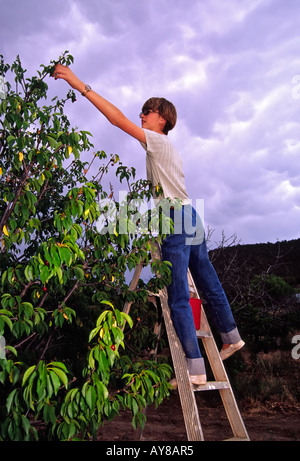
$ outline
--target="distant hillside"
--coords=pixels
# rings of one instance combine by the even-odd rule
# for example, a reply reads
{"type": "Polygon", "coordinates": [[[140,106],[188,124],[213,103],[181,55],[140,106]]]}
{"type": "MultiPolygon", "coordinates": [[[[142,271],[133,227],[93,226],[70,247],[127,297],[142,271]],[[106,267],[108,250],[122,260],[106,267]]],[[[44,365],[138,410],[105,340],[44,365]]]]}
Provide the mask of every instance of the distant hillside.
{"type": "Polygon", "coordinates": [[[300,239],[285,241],[273,243],[238,245],[210,251],[210,256],[217,271],[221,277],[222,272],[230,260],[235,259],[235,265],[237,264],[243,271],[247,271],[258,274],[268,271],[270,273],[281,277],[294,287],[300,287],[300,239]]]}

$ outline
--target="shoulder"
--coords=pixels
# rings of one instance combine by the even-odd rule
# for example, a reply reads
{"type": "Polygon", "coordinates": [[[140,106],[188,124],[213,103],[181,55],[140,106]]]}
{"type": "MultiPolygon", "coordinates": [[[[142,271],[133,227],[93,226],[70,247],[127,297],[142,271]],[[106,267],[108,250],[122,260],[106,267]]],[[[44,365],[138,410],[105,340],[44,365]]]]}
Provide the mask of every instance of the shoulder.
{"type": "Polygon", "coordinates": [[[154,151],[164,149],[168,149],[172,148],[172,145],[167,135],[161,134],[147,129],[143,129],[145,134],[145,143],[141,143],[147,152],[150,153],[154,151]]]}

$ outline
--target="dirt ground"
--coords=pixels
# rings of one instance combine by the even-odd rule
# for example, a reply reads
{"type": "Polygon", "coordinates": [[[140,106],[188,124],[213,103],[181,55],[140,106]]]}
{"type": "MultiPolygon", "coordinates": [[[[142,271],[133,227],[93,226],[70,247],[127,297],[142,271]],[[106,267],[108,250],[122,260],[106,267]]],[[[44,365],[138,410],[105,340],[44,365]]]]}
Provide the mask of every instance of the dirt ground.
{"type": "MultiPolygon", "coordinates": [[[[285,351],[275,351],[257,354],[254,363],[251,358],[251,354],[246,351],[243,352],[244,371],[245,376],[239,375],[245,385],[251,386],[251,377],[255,366],[261,362],[263,366],[256,370],[263,382],[273,376],[272,384],[277,381],[279,371],[278,364],[280,364],[281,377],[279,381],[281,394],[276,394],[278,398],[268,399],[264,404],[262,398],[251,400],[245,398],[240,400],[236,397],[237,403],[245,425],[250,441],[300,441],[300,404],[298,399],[290,397],[291,393],[285,392],[292,390],[299,392],[300,374],[300,361],[293,360],[289,350],[285,351]]],[[[139,430],[134,430],[131,424],[131,414],[127,412],[122,412],[110,422],[106,422],[99,432],[99,440],[125,442],[134,441],[188,442],[180,401],[178,389],[156,409],[154,405],[146,408],[146,415],[147,419],[143,433],[139,430]]],[[[233,434],[218,391],[198,392],[195,395],[205,441],[219,441],[232,438],[233,434]]]]}
{"type": "MultiPolygon", "coordinates": [[[[99,433],[99,441],[163,441],[183,442],[187,440],[178,391],[174,391],[168,400],[156,409],[152,406],[148,407],[146,411],[147,421],[143,432],[133,429],[129,413],[123,412],[112,421],[104,424],[99,433]]],[[[300,414],[299,409],[291,408],[287,410],[279,409],[256,408],[252,407],[248,403],[238,402],[239,408],[243,418],[249,437],[251,441],[300,441],[300,414]]],[[[197,393],[196,397],[205,441],[220,441],[232,437],[232,431],[219,396],[207,400],[203,393],[197,393]]]]}

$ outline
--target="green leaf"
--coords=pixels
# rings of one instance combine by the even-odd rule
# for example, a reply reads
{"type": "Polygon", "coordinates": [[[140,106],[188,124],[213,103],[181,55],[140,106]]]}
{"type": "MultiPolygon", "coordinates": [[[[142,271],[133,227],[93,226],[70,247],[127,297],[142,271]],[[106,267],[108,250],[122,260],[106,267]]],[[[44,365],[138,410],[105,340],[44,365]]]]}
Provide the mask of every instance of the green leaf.
{"type": "Polygon", "coordinates": [[[11,409],[14,399],[15,396],[17,392],[17,389],[15,389],[8,395],[7,399],[6,404],[7,413],[10,413],[11,409]]]}
{"type": "Polygon", "coordinates": [[[34,276],[33,267],[31,265],[27,265],[25,269],[25,272],[24,273],[26,278],[29,282],[33,280],[34,276]]]}
{"type": "Polygon", "coordinates": [[[120,344],[123,340],[124,338],[124,334],[122,330],[120,328],[116,327],[112,327],[112,332],[114,336],[115,342],[116,344],[120,344]]]}
{"type": "Polygon", "coordinates": [[[8,325],[12,332],[13,326],[12,322],[9,317],[13,315],[11,312],[5,309],[1,309],[0,312],[0,320],[8,325]]]}
{"type": "Polygon", "coordinates": [[[22,426],[26,434],[28,435],[29,431],[31,427],[30,422],[24,415],[21,415],[22,426]]]}
{"type": "Polygon", "coordinates": [[[95,387],[89,386],[86,392],[85,397],[87,403],[90,409],[93,410],[95,407],[96,397],[96,392],[94,388],[95,387]]]}
{"type": "Polygon", "coordinates": [[[65,365],[61,362],[55,361],[53,361],[49,363],[48,366],[49,367],[53,366],[61,369],[67,372],[67,369],[65,365]]]}
{"type": "Polygon", "coordinates": [[[57,146],[57,141],[50,136],[47,136],[47,139],[51,147],[55,149],[57,146]]]}
{"type": "Polygon", "coordinates": [[[63,273],[60,267],[58,267],[57,266],[56,271],[60,284],[63,284],[63,273]]]}
{"type": "Polygon", "coordinates": [[[64,247],[59,247],[58,249],[62,263],[64,262],[68,265],[66,266],[70,266],[72,262],[72,254],[70,250],[68,248],[64,247]]]}
{"type": "Polygon", "coordinates": [[[67,376],[60,368],[53,367],[55,368],[52,368],[53,372],[56,373],[56,374],[64,385],[67,390],[68,385],[68,381],[67,376]]]}
{"type": "Polygon", "coordinates": [[[140,412],[137,412],[134,416],[132,421],[132,425],[136,430],[138,427],[139,424],[140,426],[143,431],[144,425],[145,427],[146,418],[145,414],[140,412]]]}
{"type": "Polygon", "coordinates": [[[17,350],[12,346],[7,346],[4,348],[12,353],[16,356],[18,356],[17,350]]]}
{"type": "Polygon", "coordinates": [[[123,312],[121,312],[121,316],[126,320],[130,327],[131,329],[133,325],[133,322],[130,316],[127,314],[123,312]]]}
{"type": "Polygon", "coordinates": [[[25,371],[22,382],[22,386],[24,386],[25,383],[31,374],[32,374],[36,367],[35,365],[34,365],[30,367],[25,371]]]}
{"type": "Polygon", "coordinates": [[[101,328],[101,326],[97,326],[99,327],[94,328],[90,333],[88,341],[90,342],[99,332],[101,328]]]}
{"type": "Polygon", "coordinates": [[[57,374],[52,370],[49,371],[54,390],[56,396],[61,384],[61,382],[57,374]]]}
{"type": "Polygon", "coordinates": [[[74,272],[77,279],[84,280],[84,272],[80,267],[76,266],[74,269],[74,272]]]}
{"type": "Polygon", "coordinates": [[[40,278],[43,283],[45,283],[46,282],[48,278],[50,273],[49,269],[46,265],[42,267],[40,274],[40,278]]]}

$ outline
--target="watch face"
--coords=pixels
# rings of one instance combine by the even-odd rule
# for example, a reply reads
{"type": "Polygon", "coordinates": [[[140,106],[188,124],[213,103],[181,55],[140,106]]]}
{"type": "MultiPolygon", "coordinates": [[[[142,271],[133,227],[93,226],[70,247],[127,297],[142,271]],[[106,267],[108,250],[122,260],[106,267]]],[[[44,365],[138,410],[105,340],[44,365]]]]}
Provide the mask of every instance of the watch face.
{"type": "Polygon", "coordinates": [[[85,90],[81,93],[84,97],[85,96],[87,92],[91,90],[91,87],[89,85],[85,85],[85,90]]]}

